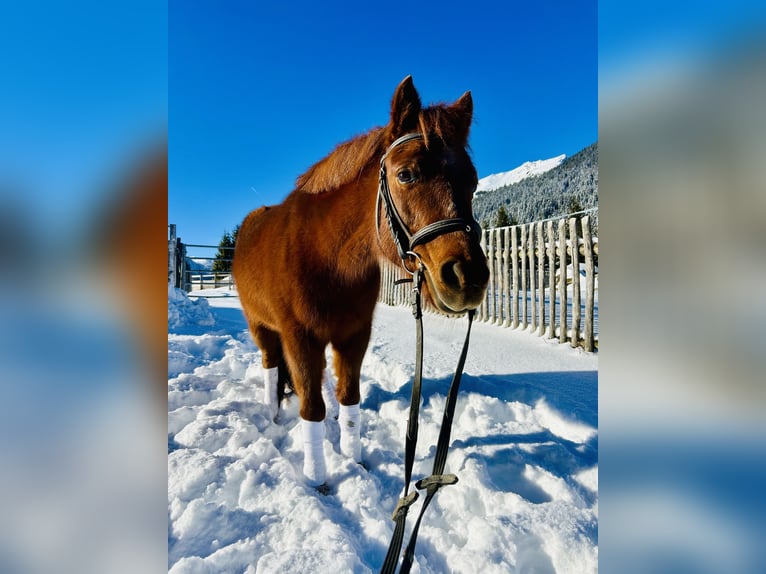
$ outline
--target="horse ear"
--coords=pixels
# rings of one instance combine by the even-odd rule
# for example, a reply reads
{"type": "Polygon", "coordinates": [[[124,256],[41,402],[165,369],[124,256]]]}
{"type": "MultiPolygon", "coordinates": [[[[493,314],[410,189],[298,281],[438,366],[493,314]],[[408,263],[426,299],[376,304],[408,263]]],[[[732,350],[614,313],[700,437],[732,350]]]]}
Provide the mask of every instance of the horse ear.
{"type": "Polygon", "coordinates": [[[470,91],[466,91],[451,107],[456,113],[456,130],[458,137],[462,138],[464,142],[467,142],[473,113],[473,105],[472,96],[470,91]]]}
{"type": "Polygon", "coordinates": [[[422,107],[420,98],[414,86],[411,76],[407,76],[398,86],[393,96],[391,110],[391,123],[392,135],[396,137],[417,129],[418,124],[418,117],[422,107]]]}

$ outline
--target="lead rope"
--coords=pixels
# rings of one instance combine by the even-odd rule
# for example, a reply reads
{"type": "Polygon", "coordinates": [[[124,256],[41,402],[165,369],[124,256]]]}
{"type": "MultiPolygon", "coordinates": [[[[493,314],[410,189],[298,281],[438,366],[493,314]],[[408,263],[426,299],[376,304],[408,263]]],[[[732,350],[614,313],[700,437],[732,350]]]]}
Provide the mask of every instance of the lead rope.
{"type": "MultiPolygon", "coordinates": [[[[404,494],[399,500],[392,516],[395,526],[391,541],[380,574],[394,574],[403,542],[406,519],[410,506],[418,499],[418,491],[409,492],[418,432],[419,407],[421,392],[423,352],[423,335],[421,299],[422,269],[419,265],[412,278],[414,284],[411,296],[412,309],[416,322],[416,349],[415,372],[411,397],[410,411],[405,444],[405,479],[404,494]]],[[[415,486],[418,490],[425,489],[427,493],[404,554],[400,574],[409,573],[413,561],[417,536],[423,515],[431,501],[441,487],[459,482],[455,474],[443,474],[450,442],[451,429],[457,397],[468,348],[474,312],[472,309],[468,314],[469,323],[462,351],[449,389],[437,446],[432,475],[417,482],[415,486]]]]}
{"type": "Polygon", "coordinates": [[[443,474],[448,452],[455,408],[468,348],[474,313],[472,309],[468,314],[468,327],[463,347],[449,390],[446,403],[431,476],[425,478],[417,482],[415,486],[419,490],[425,489],[427,493],[412,532],[402,563],[400,574],[408,574],[412,565],[417,537],[422,518],[432,499],[442,486],[451,485],[458,482],[458,477],[453,474],[443,474]]]}
{"type": "Polygon", "coordinates": [[[422,367],[423,335],[420,288],[422,281],[422,273],[418,265],[412,280],[414,284],[411,294],[412,311],[416,322],[416,348],[415,371],[411,396],[409,416],[405,445],[404,494],[399,500],[392,516],[395,523],[395,527],[385,560],[381,568],[381,574],[394,574],[398,562],[404,535],[406,519],[409,508],[418,498],[417,490],[409,493],[410,483],[418,432],[419,406],[421,393],[422,367]]]}

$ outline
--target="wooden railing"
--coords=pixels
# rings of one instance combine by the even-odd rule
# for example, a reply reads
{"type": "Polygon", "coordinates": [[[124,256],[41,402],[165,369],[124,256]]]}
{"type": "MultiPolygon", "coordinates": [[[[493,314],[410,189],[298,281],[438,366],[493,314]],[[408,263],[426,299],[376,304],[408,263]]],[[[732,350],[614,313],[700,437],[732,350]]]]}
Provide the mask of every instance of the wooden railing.
{"type": "MultiPolygon", "coordinates": [[[[591,215],[578,215],[514,226],[482,230],[481,245],[487,256],[490,272],[490,280],[485,299],[477,312],[477,319],[505,327],[524,329],[543,337],[554,338],[590,352],[598,347],[598,239],[591,235],[591,215]]],[[[408,277],[402,268],[383,263],[381,284],[380,301],[392,305],[409,304],[409,284],[395,285],[395,280],[408,277]]]]}

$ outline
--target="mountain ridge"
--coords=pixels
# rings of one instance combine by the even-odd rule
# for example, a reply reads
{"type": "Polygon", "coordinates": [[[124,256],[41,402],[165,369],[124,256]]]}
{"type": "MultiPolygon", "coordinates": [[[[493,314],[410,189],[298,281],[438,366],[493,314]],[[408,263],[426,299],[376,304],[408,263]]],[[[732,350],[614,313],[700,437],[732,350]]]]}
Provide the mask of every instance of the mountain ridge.
{"type": "MultiPolygon", "coordinates": [[[[473,202],[473,211],[475,219],[485,228],[493,226],[498,210],[503,206],[514,224],[531,222],[590,209],[598,206],[598,142],[594,142],[573,155],[564,159],[557,165],[540,173],[535,173],[510,184],[506,184],[494,190],[481,190],[475,194],[473,202]]],[[[491,176],[480,179],[485,181],[491,176]]]]}
{"type": "Polygon", "coordinates": [[[495,190],[518,182],[528,177],[539,175],[556,167],[567,157],[564,153],[555,157],[543,160],[528,161],[509,171],[489,175],[480,179],[476,191],[477,194],[495,190]]]}

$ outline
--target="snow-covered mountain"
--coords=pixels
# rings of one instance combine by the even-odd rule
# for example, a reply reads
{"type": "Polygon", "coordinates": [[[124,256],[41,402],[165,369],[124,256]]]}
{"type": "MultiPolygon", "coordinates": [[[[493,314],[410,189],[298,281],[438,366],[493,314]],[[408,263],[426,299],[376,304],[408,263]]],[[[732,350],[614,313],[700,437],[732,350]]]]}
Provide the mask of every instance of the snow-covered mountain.
{"type": "Polygon", "coordinates": [[[208,271],[212,270],[213,261],[206,259],[201,259],[191,258],[187,257],[187,269],[194,271],[208,271]]]}
{"type": "Polygon", "coordinates": [[[560,155],[549,159],[526,162],[513,170],[490,175],[479,179],[476,193],[495,190],[500,188],[520,181],[528,177],[544,173],[556,167],[562,163],[566,156],[564,153],[560,155]]]}
{"type": "Polygon", "coordinates": [[[562,155],[551,159],[526,163],[512,171],[482,178],[478,188],[484,190],[474,196],[473,209],[475,219],[486,227],[492,227],[500,207],[504,208],[514,223],[526,223],[552,217],[561,216],[598,206],[598,143],[594,143],[566,158],[562,155]],[[519,178],[514,183],[507,183],[514,178],[519,178]]]}

